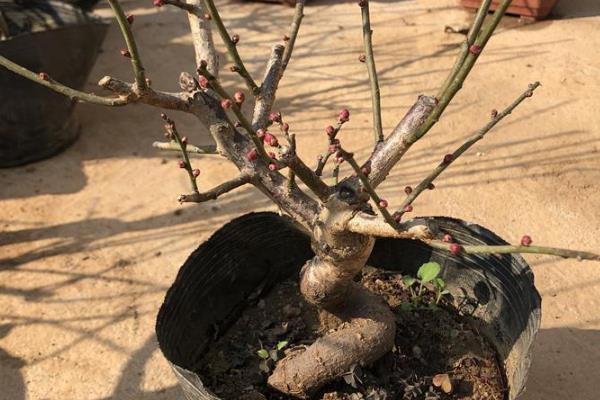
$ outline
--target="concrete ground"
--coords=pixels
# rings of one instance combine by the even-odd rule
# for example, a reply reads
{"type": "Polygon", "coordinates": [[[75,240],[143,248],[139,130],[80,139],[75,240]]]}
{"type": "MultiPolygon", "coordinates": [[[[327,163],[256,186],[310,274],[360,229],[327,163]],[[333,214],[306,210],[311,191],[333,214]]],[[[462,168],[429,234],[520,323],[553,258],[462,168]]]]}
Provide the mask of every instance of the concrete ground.
{"type": "MultiPolygon", "coordinates": [[[[273,208],[257,190],[243,188],[213,203],[179,206],[175,200],[178,194],[187,191],[187,177],[176,166],[175,157],[152,150],[151,143],[161,138],[162,124],[157,110],[142,105],[116,109],[82,104],[77,111],[84,127],[79,142],[52,159],[0,172],[0,399],[174,399],[182,397],[176,381],[155,343],[154,321],[165,292],[188,254],[226,220],[252,210],[273,208]]],[[[444,154],[454,149],[468,134],[488,120],[490,110],[508,104],[534,80],[544,84],[533,97],[438,180],[436,191],[425,193],[414,206],[417,215],[450,215],[485,225],[512,242],[528,232],[538,244],[600,251],[600,56],[600,5],[596,0],[560,1],[552,20],[526,25],[511,17],[504,21],[461,93],[437,127],[411,151],[382,188],[392,207],[401,201],[404,185],[417,183],[444,154]]],[[[360,14],[354,1],[310,1],[296,51],[282,84],[277,108],[284,112],[297,136],[302,155],[311,160],[326,147],[323,128],[332,122],[340,108],[349,107],[353,116],[340,138],[363,159],[371,144],[369,92],[365,67],[356,60],[361,51],[360,14]]],[[[543,324],[537,342],[525,400],[598,400],[597,378],[600,367],[600,264],[527,255],[536,275],[536,283],[543,297],[543,324]]],[[[456,7],[455,0],[371,1],[375,48],[382,90],[384,127],[389,132],[420,93],[434,94],[448,71],[462,36],[444,33],[445,25],[463,27],[473,15],[456,7]]],[[[179,71],[193,71],[193,58],[185,15],[175,9],[153,7],[150,0],[124,2],[124,7],[137,16],[134,27],[148,74],[157,88],[176,91],[179,71]]],[[[253,74],[260,77],[270,48],[286,32],[292,9],[274,4],[222,1],[222,13],[231,31],[241,35],[240,50],[253,74]]],[[[130,79],[129,63],[118,54],[124,43],[113,24],[86,89],[96,91],[95,82],[105,74],[130,79]]],[[[193,162],[201,168],[200,188],[209,188],[236,173],[223,158],[209,157],[193,162]]],[[[182,132],[194,143],[209,143],[208,135],[187,116],[174,114],[182,132]]],[[[241,88],[243,83],[226,71],[228,88],[241,88]]],[[[98,13],[110,16],[105,2],[98,13]]]]}

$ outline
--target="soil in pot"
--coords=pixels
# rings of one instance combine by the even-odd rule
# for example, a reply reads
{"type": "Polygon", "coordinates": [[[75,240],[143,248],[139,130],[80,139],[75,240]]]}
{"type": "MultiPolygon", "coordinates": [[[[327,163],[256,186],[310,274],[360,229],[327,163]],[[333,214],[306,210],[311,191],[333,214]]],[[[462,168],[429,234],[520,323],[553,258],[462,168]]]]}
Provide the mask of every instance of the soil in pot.
{"type": "MultiPolygon", "coordinates": [[[[469,318],[461,315],[448,303],[442,300],[438,306],[430,306],[435,302],[433,293],[427,292],[420,306],[407,307],[411,302],[411,295],[400,274],[376,269],[368,269],[361,277],[362,284],[371,291],[383,297],[395,312],[397,328],[395,348],[372,366],[364,368],[358,366],[341,379],[325,387],[312,398],[326,400],[396,399],[417,400],[452,399],[500,400],[505,398],[503,374],[492,346],[476,332],[475,326],[469,318]]],[[[319,336],[318,312],[303,301],[296,282],[287,281],[278,285],[255,305],[248,306],[240,317],[222,337],[210,346],[198,373],[206,385],[221,399],[258,400],[262,399],[277,400],[291,398],[269,388],[266,384],[267,377],[276,359],[295,351],[301,351],[319,336]]]]}

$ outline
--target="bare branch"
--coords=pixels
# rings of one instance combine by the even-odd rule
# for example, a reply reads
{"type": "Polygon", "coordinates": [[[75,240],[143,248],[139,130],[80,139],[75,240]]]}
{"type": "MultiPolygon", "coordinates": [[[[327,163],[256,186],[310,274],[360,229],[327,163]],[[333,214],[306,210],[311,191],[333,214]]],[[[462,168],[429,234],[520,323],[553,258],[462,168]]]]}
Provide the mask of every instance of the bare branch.
{"type": "Polygon", "coordinates": [[[363,38],[365,54],[365,59],[368,71],[370,85],[372,104],[375,143],[383,142],[384,138],[382,124],[380,92],[374,57],[372,39],[372,32],[370,21],[369,4],[369,0],[362,0],[358,2],[361,8],[362,20],[363,38]]]}
{"type": "Polygon", "coordinates": [[[255,130],[264,129],[267,123],[267,119],[275,100],[276,94],[282,71],[282,59],[284,52],[284,47],[281,45],[275,45],[272,50],[266,69],[262,84],[261,83],[260,93],[256,98],[252,122],[252,125],[255,130]]]}
{"type": "Polygon", "coordinates": [[[205,202],[211,200],[216,200],[220,196],[244,185],[251,182],[250,176],[242,174],[237,177],[233,179],[223,183],[215,187],[208,191],[200,193],[185,194],[178,197],[178,201],[182,203],[187,202],[193,202],[198,203],[205,202]]]}
{"type": "MultiPolygon", "coordinates": [[[[187,153],[196,154],[213,155],[218,154],[216,145],[208,145],[198,146],[187,144],[186,149],[187,153]]],[[[161,142],[155,141],[152,146],[157,149],[171,151],[181,151],[181,147],[178,143],[173,141],[167,142],[161,142]]]]}
{"type": "Polygon", "coordinates": [[[305,0],[296,0],[295,10],[294,15],[292,22],[290,26],[289,33],[286,38],[287,44],[283,57],[281,76],[283,73],[287,67],[292,55],[295,43],[301,24],[304,14],[303,12],[305,4],[305,0]]]}
{"type": "Polygon", "coordinates": [[[377,237],[386,237],[402,239],[419,239],[423,240],[432,238],[433,236],[426,224],[420,222],[408,221],[398,224],[398,228],[394,228],[381,217],[360,212],[350,219],[345,227],[352,232],[377,237]]]}
{"type": "Polygon", "coordinates": [[[187,151],[187,138],[182,138],[179,134],[174,121],[169,118],[166,114],[162,113],[161,117],[166,123],[165,127],[166,131],[166,135],[173,139],[179,147],[183,160],[182,162],[180,159],[180,167],[185,169],[187,173],[190,180],[190,184],[194,195],[199,195],[199,190],[196,181],[196,179],[200,173],[200,169],[194,170],[192,167],[187,151]]]}
{"type": "Polygon", "coordinates": [[[227,49],[228,53],[234,64],[236,70],[245,81],[249,89],[253,95],[259,95],[260,89],[249,74],[237,50],[236,45],[227,31],[226,27],[224,25],[213,0],[203,0],[204,4],[210,15],[211,19],[214,23],[227,49]]]}
{"type": "Polygon", "coordinates": [[[148,87],[143,92],[137,91],[135,85],[107,76],[98,81],[99,86],[112,91],[125,98],[127,102],[134,103],[143,103],[162,108],[182,111],[187,112],[192,112],[194,104],[190,102],[190,98],[188,94],[176,93],[171,93],[156,91],[148,87]]]}
{"type": "Polygon", "coordinates": [[[409,139],[431,113],[437,104],[435,98],[424,96],[420,96],[416,102],[384,142],[378,144],[366,165],[370,167],[372,172],[369,177],[374,188],[384,181],[391,170],[410,147],[413,143],[409,139]]]}
{"type": "Polygon", "coordinates": [[[416,198],[431,185],[434,180],[459,157],[471,147],[480,140],[498,123],[507,116],[520,104],[526,99],[532,96],[534,90],[540,86],[539,81],[529,85],[528,89],[503,111],[499,113],[493,112],[491,121],[478,131],[449,156],[444,157],[443,161],[406,197],[399,209],[394,215],[395,219],[400,219],[405,212],[407,206],[413,203],[416,198]]]}
{"type": "Polygon", "coordinates": [[[389,212],[387,209],[388,202],[379,197],[375,190],[370,183],[368,178],[365,172],[369,173],[368,169],[363,170],[356,162],[352,154],[340,148],[339,153],[352,167],[360,180],[364,189],[369,195],[384,218],[384,219],[389,225],[395,229],[399,229],[399,225],[389,212]]]}
{"type": "Polygon", "coordinates": [[[193,11],[188,11],[188,18],[195,52],[196,68],[201,65],[202,60],[206,61],[208,71],[215,76],[218,76],[219,70],[219,60],[217,52],[215,48],[210,21],[206,21],[204,17],[205,11],[201,0],[187,0],[186,5],[192,7],[193,11]]]}
{"type": "Polygon", "coordinates": [[[128,103],[128,99],[122,96],[115,98],[109,98],[79,91],[66,86],[54,80],[43,72],[37,74],[11,61],[0,55],[0,64],[9,70],[21,76],[61,94],[66,96],[76,101],[80,101],[107,106],[121,106],[128,103]]]}
{"type": "Polygon", "coordinates": [[[146,89],[146,82],[144,70],[141,59],[139,55],[136,43],[131,29],[131,25],[127,19],[127,17],[123,11],[120,4],[117,0],[108,0],[109,3],[114,13],[128,50],[131,61],[137,87],[140,91],[146,89]]]}
{"type": "Polygon", "coordinates": [[[282,155],[282,160],[294,173],[302,182],[306,184],[309,189],[322,201],[326,202],[331,193],[329,186],[324,183],[297,155],[293,149],[289,152],[284,152],[282,155]]]}
{"type": "Polygon", "coordinates": [[[469,47],[474,44],[481,30],[484,21],[489,11],[492,0],[483,0],[482,4],[479,9],[474,21],[470,28],[465,41],[461,47],[461,51],[455,62],[455,63],[441,89],[437,97],[441,97],[445,93],[449,86],[455,78],[458,72],[464,63],[469,53],[469,47]]]}
{"type": "Polygon", "coordinates": [[[524,253],[537,254],[552,255],[564,258],[574,258],[580,260],[600,260],[600,255],[594,253],[557,248],[536,246],[496,245],[458,245],[441,241],[433,240],[422,240],[433,248],[449,251],[462,252],[469,254],[505,254],[524,253]]]}

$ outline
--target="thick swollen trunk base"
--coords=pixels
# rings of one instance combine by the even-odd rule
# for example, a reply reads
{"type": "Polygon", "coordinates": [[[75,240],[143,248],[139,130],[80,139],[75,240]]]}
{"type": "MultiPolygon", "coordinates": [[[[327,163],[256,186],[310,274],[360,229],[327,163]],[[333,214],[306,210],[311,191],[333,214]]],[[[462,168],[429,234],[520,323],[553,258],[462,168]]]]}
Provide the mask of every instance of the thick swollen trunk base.
{"type": "Polygon", "coordinates": [[[317,340],[303,352],[293,354],[280,361],[273,373],[269,378],[268,382],[270,386],[284,393],[301,398],[306,398],[324,385],[348,372],[355,365],[368,365],[375,361],[391,350],[394,344],[395,332],[395,320],[392,312],[382,299],[356,284],[352,284],[347,301],[341,311],[330,310],[332,314],[343,322],[337,328],[317,340]]]}

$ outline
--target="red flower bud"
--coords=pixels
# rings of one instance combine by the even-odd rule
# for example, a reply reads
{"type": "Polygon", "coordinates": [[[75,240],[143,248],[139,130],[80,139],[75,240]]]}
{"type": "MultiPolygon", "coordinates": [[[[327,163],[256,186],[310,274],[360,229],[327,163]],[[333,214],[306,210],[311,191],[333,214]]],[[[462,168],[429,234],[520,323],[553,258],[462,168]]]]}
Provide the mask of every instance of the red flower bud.
{"type": "Polygon", "coordinates": [[[383,208],[387,208],[388,207],[388,203],[387,200],[383,199],[381,199],[379,203],[379,206],[383,208]]]}
{"type": "Polygon", "coordinates": [[[234,93],[234,98],[236,102],[236,103],[240,104],[244,102],[245,100],[245,95],[242,91],[238,91],[234,93]]]}
{"type": "Polygon", "coordinates": [[[223,99],[221,102],[221,106],[223,109],[227,109],[231,108],[233,103],[232,102],[230,99],[223,99]]]}
{"type": "Polygon", "coordinates": [[[527,247],[531,245],[532,243],[532,238],[528,235],[524,235],[521,239],[521,245],[523,246],[527,246],[527,247]]]}
{"type": "Polygon", "coordinates": [[[405,206],[404,211],[407,212],[412,212],[413,210],[413,206],[409,204],[410,205],[405,206]]]}
{"type": "Polygon", "coordinates": [[[199,75],[198,80],[199,84],[202,89],[206,89],[208,86],[209,81],[208,80],[205,76],[201,75],[199,75]]]}
{"type": "Polygon", "coordinates": [[[270,163],[268,167],[270,169],[268,170],[275,171],[277,170],[277,165],[273,163],[270,163]]]}
{"type": "Polygon", "coordinates": [[[182,160],[179,160],[178,163],[179,168],[184,168],[186,167],[186,163],[182,160]]]}
{"type": "Polygon", "coordinates": [[[369,165],[365,165],[367,166],[362,167],[361,171],[364,175],[368,176],[371,172],[371,167],[369,165]]]}
{"type": "Polygon", "coordinates": [[[154,6],[159,7],[160,7],[165,4],[164,3],[163,0],[153,0],[153,2],[154,6]]]}
{"type": "Polygon", "coordinates": [[[335,134],[335,129],[332,125],[326,127],[326,131],[327,135],[331,137],[332,136],[335,134]]]}
{"type": "Polygon", "coordinates": [[[264,138],[265,134],[265,131],[262,129],[258,129],[256,132],[256,136],[260,139],[264,138]]]}
{"type": "Polygon", "coordinates": [[[250,161],[254,161],[258,159],[258,154],[256,150],[257,149],[253,149],[249,151],[248,151],[246,155],[247,160],[250,161]]]}
{"type": "Polygon", "coordinates": [[[130,58],[131,58],[131,54],[130,54],[129,50],[125,49],[121,49],[120,52],[120,53],[123,57],[130,58]]]}
{"type": "Polygon", "coordinates": [[[449,234],[445,234],[443,237],[443,241],[449,243],[451,243],[453,241],[453,237],[449,234]]]}
{"type": "Polygon", "coordinates": [[[277,112],[272,112],[268,117],[269,121],[273,122],[277,122],[277,123],[281,122],[281,114],[277,112]]]}
{"type": "Polygon", "coordinates": [[[368,4],[368,0],[359,0],[358,3],[358,4],[361,8],[366,6],[368,4]]]}
{"type": "Polygon", "coordinates": [[[451,154],[446,154],[443,159],[443,162],[447,164],[452,162],[453,160],[453,155],[451,154]]]}
{"type": "Polygon", "coordinates": [[[239,42],[240,38],[241,37],[237,34],[234,34],[231,38],[231,40],[233,44],[237,44],[239,42]]]}
{"type": "Polygon", "coordinates": [[[277,147],[278,145],[278,141],[276,137],[271,134],[267,132],[265,134],[263,139],[265,143],[266,143],[272,147],[277,147]]]}
{"type": "Polygon", "coordinates": [[[38,75],[40,79],[44,80],[45,81],[49,81],[50,79],[48,74],[44,72],[40,72],[38,75]]]}
{"type": "Polygon", "coordinates": [[[350,113],[348,109],[342,109],[339,114],[338,120],[343,123],[343,122],[347,122],[349,119],[350,113]]]}
{"type": "Polygon", "coordinates": [[[194,177],[198,177],[200,174],[200,169],[193,169],[192,173],[194,177]]]}
{"type": "Polygon", "coordinates": [[[475,55],[477,55],[481,53],[482,49],[483,48],[479,45],[474,44],[469,47],[469,52],[475,55]]]}
{"type": "Polygon", "coordinates": [[[133,24],[134,20],[134,15],[130,14],[126,16],[126,18],[129,24],[133,24]]]}
{"type": "Polygon", "coordinates": [[[406,195],[410,195],[411,194],[413,190],[411,186],[406,186],[404,189],[404,190],[406,194],[406,195]]]}
{"type": "Polygon", "coordinates": [[[275,157],[276,159],[276,156],[274,152],[269,152],[267,153],[269,157],[274,159],[275,157]]]}
{"type": "Polygon", "coordinates": [[[460,245],[456,243],[452,243],[449,247],[450,252],[455,255],[461,254],[460,253],[462,249],[461,245],[460,245]]]}
{"type": "Polygon", "coordinates": [[[362,63],[364,63],[366,60],[366,56],[364,54],[360,54],[362,55],[359,55],[358,60],[362,63]]]}
{"type": "Polygon", "coordinates": [[[432,190],[436,189],[435,188],[435,185],[433,183],[429,183],[427,187],[427,189],[432,190]]]}

